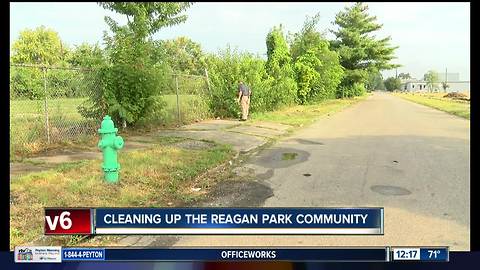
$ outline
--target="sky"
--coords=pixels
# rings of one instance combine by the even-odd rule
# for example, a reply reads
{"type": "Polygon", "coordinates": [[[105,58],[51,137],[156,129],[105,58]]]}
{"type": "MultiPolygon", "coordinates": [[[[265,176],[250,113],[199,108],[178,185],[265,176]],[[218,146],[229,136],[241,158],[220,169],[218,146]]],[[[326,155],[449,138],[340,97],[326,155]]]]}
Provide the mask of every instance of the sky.
{"type": "MultiPolygon", "coordinates": [[[[408,73],[420,80],[428,70],[455,72],[460,73],[460,80],[470,80],[470,3],[427,2],[387,3],[368,3],[370,15],[374,15],[383,26],[375,35],[379,38],[390,36],[392,45],[397,46],[395,63],[403,65],[396,71],[408,73]]],[[[184,12],[188,17],[186,23],[162,29],[154,35],[154,39],[170,39],[182,36],[186,36],[199,43],[206,52],[215,52],[229,45],[241,51],[247,51],[265,57],[266,52],[265,37],[273,26],[282,24],[286,32],[299,32],[306,17],[320,13],[320,20],[317,29],[326,33],[326,37],[332,40],[334,36],[328,31],[336,28],[332,23],[337,13],[353,3],[341,2],[315,3],[310,2],[300,3],[296,2],[266,3],[222,3],[211,3],[196,3],[184,12]]],[[[70,46],[77,45],[84,42],[102,44],[103,31],[109,30],[103,18],[109,16],[124,24],[127,19],[121,15],[105,10],[95,3],[51,3],[10,3],[10,46],[18,37],[20,32],[26,28],[35,28],[42,25],[53,29],[58,32],[61,39],[70,46]]],[[[396,70],[382,71],[384,78],[395,75],[396,70]]]]}

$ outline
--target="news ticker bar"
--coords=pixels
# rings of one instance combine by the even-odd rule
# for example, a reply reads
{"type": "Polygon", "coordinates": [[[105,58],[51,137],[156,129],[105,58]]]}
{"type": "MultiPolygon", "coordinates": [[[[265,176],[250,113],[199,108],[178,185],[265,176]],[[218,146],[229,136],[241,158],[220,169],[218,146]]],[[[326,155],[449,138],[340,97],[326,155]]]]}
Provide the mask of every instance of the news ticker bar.
{"type": "Polygon", "coordinates": [[[197,234],[201,235],[214,234],[293,234],[299,235],[316,234],[369,235],[382,235],[384,231],[384,208],[378,208],[60,208],[45,208],[45,235],[83,234],[85,235],[102,234],[197,234]]]}
{"type": "Polygon", "coordinates": [[[99,261],[295,261],[330,262],[375,262],[410,261],[445,262],[449,260],[449,251],[447,247],[431,247],[427,248],[417,247],[403,247],[399,248],[383,247],[367,247],[331,248],[326,247],[320,248],[295,248],[291,247],[279,248],[203,248],[176,248],[150,249],[90,248],[52,247],[16,247],[14,254],[16,263],[40,262],[99,261]]]}

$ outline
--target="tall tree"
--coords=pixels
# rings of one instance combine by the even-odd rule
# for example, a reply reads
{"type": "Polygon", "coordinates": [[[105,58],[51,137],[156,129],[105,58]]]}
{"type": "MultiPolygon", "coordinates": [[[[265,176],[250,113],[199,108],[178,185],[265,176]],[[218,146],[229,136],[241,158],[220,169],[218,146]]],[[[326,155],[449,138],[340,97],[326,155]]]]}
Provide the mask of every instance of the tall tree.
{"type": "Polygon", "coordinates": [[[19,38],[13,43],[11,61],[15,63],[23,63],[45,65],[51,65],[56,64],[64,60],[68,52],[68,48],[62,42],[57,32],[44,26],[40,26],[35,29],[26,29],[20,32],[19,38]]]}
{"type": "Polygon", "coordinates": [[[337,87],[340,82],[343,75],[343,69],[339,63],[339,56],[335,51],[331,51],[329,47],[329,43],[326,39],[323,34],[316,30],[317,25],[320,17],[318,13],[312,17],[307,17],[301,30],[299,33],[294,33],[290,43],[290,48],[296,73],[296,80],[298,87],[298,101],[303,104],[310,101],[326,99],[335,97],[337,87]]]}
{"type": "Polygon", "coordinates": [[[390,62],[395,58],[394,54],[396,47],[390,46],[390,36],[379,40],[375,37],[374,33],[383,27],[376,22],[377,17],[368,15],[368,6],[363,3],[357,3],[350,7],[347,7],[336,15],[334,23],[339,29],[330,31],[336,36],[335,40],[331,42],[332,46],[340,55],[340,63],[346,69],[346,73],[342,82],[343,89],[352,89],[354,95],[361,94],[361,90],[366,82],[368,77],[368,73],[374,70],[380,71],[393,68],[399,66],[390,62]]]}
{"type": "Polygon", "coordinates": [[[318,13],[311,17],[307,16],[303,26],[300,32],[295,33],[291,36],[290,45],[290,49],[293,62],[299,57],[303,55],[310,49],[325,41],[324,35],[316,30],[316,26],[317,26],[320,18],[320,14],[318,13]]]}
{"type": "Polygon", "coordinates": [[[282,105],[288,105],[294,103],[295,101],[297,90],[297,86],[294,79],[294,73],[291,56],[290,55],[289,48],[284,35],[282,25],[275,27],[266,36],[267,54],[266,71],[274,80],[274,82],[271,95],[275,97],[271,100],[275,103],[274,107],[278,107],[282,105]]]}
{"type": "MultiPolygon", "coordinates": [[[[186,15],[178,15],[191,6],[191,3],[185,2],[121,2],[100,2],[99,5],[108,10],[110,10],[120,14],[126,15],[128,21],[127,26],[135,33],[137,38],[145,38],[155,33],[162,28],[179,24],[186,21],[187,17],[186,15]]],[[[106,16],[104,19],[114,33],[121,26],[110,17],[106,16]]]]}
{"type": "Polygon", "coordinates": [[[401,86],[401,82],[399,78],[390,77],[386,79],[384,83],[386,90],[390,91],[399,90],[401,86]]]}
{"type": "Polygon", "coordinates": [[[400,73],[399,75],[398,73],[398,78],[403,79],[411,79],[411,77],[409,73],[400,73]]]}
{"type": "Polygon", "coordinates": [[[68,57],[67,62],[74,66],[84,67],[88,67],[97,66],[103,63],[104,59],[103,51],[97,44],[93,45],[87,43],[83,43],[76,46],[71,52],[68,57]]]}
{"type": "Polygon", "coordinates": [[[283,75],[291,76],[293,75],[293,71],[291,67],[291,58],[289,50],[288,45],[285,38],[283,32],[283,28],[281,24],[279,27],[274,27],[268,34],[266,39],[267,51],[267,72],[271,75],[276,78],[280,77],[282,72],[286,72],[288,73],[283,75]]]}
{"type": "Polygon", "coordinates": [[[378,90],[385,90],[385,87],[383,78],[382,74],[378,71],[374,72],[371,72],[369,75],[368,80],[366,86],[367,86],[367,90],[371,91],[378,90]]]}
{"type": "Polygon", "coordinates": [[[427,86],[430,92],[438,89],[438,84],[439,80],[438,73],[432,70],[430,70],[424,75],[424,79],[427,83],[427,86]]]}
{"type": "Polygon", "coordinates": [[[157,57],[157,61],[166,63],[175,71],[189,74],[202,75],[204,74],[205,62],[205,56],[200,44],[193,41],[187,37],[182,36],[175,39],[167,40],[156,42],[157,57]]]}
{"type": "Polygon", "coordinates": [[[105,20],[114,36],[104,35],[106,50],[109,62],[100,73],[103,79],[104,91],[101,98],[96,97],[91,99],[92,106],[84,112],[97,117],[105,113],[110,114],[117,123],[122,122],[124,127],[129,123],[137,123],[141,118],[149,115],[159,105],[154,97],[158,88],[158,77],[156,76],[153,58],[154,52],[154,46],[151,36],[163,27],[171,26],[185,21],[187,17],[181,13],[190,6],[190,3],[158,2],[102,2],[98,4],[107,9],[127,16],[127,24],[122,26],[111,18],[107,16],[105,20]],[[94,113],[90,114],[93,109],[94,113]]]}

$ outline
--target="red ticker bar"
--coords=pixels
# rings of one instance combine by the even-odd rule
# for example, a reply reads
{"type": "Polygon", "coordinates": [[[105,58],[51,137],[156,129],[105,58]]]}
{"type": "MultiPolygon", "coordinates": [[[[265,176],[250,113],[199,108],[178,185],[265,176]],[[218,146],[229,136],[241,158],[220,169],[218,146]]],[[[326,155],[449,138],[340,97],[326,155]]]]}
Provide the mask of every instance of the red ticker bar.
{"type": "Polygon", "coordinates": [[[71,234],[88,235],[93,234],[93,228],[92,224],[93,220],[92,211],[91,209],[81,208],[65,208],[61,209],[55,208],[45,208],[45,226],[44,235],[60,235],[71,234]]]}

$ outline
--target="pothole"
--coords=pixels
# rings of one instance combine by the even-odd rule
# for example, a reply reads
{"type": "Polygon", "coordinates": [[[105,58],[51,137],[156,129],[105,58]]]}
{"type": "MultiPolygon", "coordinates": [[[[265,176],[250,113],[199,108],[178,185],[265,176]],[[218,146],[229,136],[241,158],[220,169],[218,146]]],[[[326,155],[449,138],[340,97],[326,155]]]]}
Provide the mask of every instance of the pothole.
{"type": "Polygon", "coordinates": [[[388,196],[402,196],[412,194],[410,193],[412,192],[407,189],[401,187],[393,186],[379,185],[375,185],[370,187],[371,190],[377,193],[388,196]]]}
{"type": "Polygon", "coordinates": [[[307,161],[310,155],[310,153],[306,151],[293,148],[271,148],[260,152],[252,161],[254,164],[262,167],[275,169],[278,168],[283,168],[291,166],[307,161]]]}
{"type": "Polygon", "coordinates": [[[310,173],[306,173],[304,174],[303,175],[303,176],[308,177],[312,176],[311,175],[310,173]]]}
{"type": "Polygon", "coordinates": [[[298,153],[285,152],[287,153],[282,153],[282,160],[293,160],[297,157],[298,153]]]}

